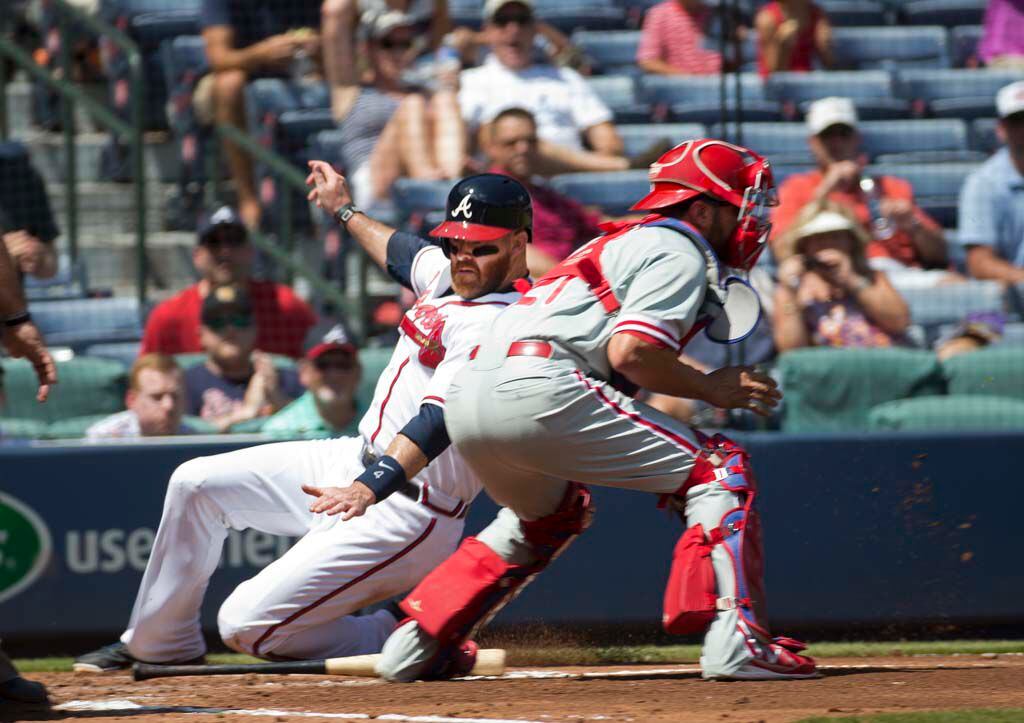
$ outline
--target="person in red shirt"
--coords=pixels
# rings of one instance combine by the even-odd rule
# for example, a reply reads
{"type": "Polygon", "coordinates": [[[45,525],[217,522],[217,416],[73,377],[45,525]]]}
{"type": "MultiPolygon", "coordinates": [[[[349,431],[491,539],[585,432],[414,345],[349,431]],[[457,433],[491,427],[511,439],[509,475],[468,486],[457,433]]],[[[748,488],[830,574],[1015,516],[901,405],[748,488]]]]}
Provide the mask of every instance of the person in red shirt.
{"type": "Polygon", "coordinates": [[[513,177],[525,186],[531,197],[533,212],[533,229],[532,242],[527,248],[527,263],[532,275],[540,276],[583,244],[601,233],[598,224],[603,220],[599,213],[589,210],[576,201],[560,193],[535,177],[538,143],[537,129],[534,116],[523,108],[509,108],[498,114],[490,125],[485,145],[485,151],[490,163],[489,171],[513,177]]]}
{"type": "Polygon", "coordinates": [[[229,284],[244,284],[250,297],[257,328],[256,348],[264,352],[298,358],[302,356],[304,336],[317,320],[315,312],[287,286],[269,281],[261,281],[250,278],[253,252],[246,228],[234,209],[224,206],[202,220],[199,225],[197,243],[193,253],[193,263],[201,277],[200,281],[157,305],[148,317],[139,355],[155,352],[174,354],[203,351],[200,342],[200,314],[203,300],[213,286],[229,284]]]}
{"type": "Polygon", "coordinates": [[[833,66],[831,23],[823,11],[809,0],[773,0],[760,9],[755,18],[755,26],[758,36],[758,68],[762,78],[776,71],[809,71],[813,69],[813,61],[816,57],[825,68],[833,66]]]}
{"type": "Polygon", "coordinates": [[[722,68],[721,54],[704,46],[707,26],[712,14],[702,0],[665,0],[647,10],[642,26],[636,57],[637,63],[646,73],[666,75],[706,75],[719,73],[722,68]]]}
{"type": "Polygon", "coordinates": [[[886,265],[876,260],[889,259],[896,268],[945,269],[948,264],[947,244],[938,224],[914,204],[912,186],[904,180],[888,176],[867,177],[862,171],[867,161],[861,150],[861,137],[857,130],[858,118],[852,102],[845,98],[832,97],[815,101],[808,110],[806,120],[809,136],[808,143],[818,163],[818,170],[790,176],[779,187],[779,204],[773,212],[773,251],[777,251],[775,241],[791,227],[804,207],[827,199],[849,209],[861,223],[871,231],[872,239],[867,248],[867,256],[873,268],[880,269],[886,265]]]}

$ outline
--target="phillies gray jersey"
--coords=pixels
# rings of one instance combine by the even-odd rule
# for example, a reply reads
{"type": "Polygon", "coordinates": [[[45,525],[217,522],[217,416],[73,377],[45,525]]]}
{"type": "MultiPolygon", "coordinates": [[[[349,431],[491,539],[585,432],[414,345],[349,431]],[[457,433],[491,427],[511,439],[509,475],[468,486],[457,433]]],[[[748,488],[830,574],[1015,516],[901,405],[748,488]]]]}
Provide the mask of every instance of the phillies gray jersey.
{"type": "MultiPolygon", "coordinates": [[[[498,316],[486,338],[481,350],[500,340],[502,344],[518,340],[542,340],[554,342],[575,360],[578,367],[607,380],[612,374],[607,357],[607,346],[613,334],[627,333],[678,352],[696,321],[705,298],[707,261],[694,243],[677,232],[663,227],[646,226],[632,229],[607,242],[600,254],[601,269],[621,307],[616,314],[610,314],[583,280],[572,276],[539,285],[498,316]]],[[[590,245],[601,243],[600,237],[579,249],[571,258],[585,252],[590,245]]]]}

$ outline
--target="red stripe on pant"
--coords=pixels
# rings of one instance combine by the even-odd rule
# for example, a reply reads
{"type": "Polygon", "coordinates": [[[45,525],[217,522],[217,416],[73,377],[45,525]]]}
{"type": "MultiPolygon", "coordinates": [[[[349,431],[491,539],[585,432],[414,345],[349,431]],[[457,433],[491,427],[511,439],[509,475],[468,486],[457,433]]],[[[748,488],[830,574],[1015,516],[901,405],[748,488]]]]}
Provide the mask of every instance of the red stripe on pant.
{"type": "Polygon", "coordinates": [[[413,550],[426,539],[435,527],[437,520],[432,518],[423,533],[414,541],[390,558],[373,567],[307,606],[297,611],[284,620],[268,628],[257,640],[253,647],[253,655],[260,656],[260,646],[276,631],[289,624],[348,589],[397,561],[413,550]]]}

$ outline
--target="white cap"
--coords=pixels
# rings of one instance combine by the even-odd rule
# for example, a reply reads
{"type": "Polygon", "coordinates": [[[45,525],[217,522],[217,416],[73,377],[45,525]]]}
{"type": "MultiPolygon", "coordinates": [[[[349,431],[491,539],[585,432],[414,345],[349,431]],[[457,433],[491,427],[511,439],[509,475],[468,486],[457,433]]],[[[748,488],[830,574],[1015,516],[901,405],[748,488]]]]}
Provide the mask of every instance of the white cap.
{"type": "Polygon", "coordinates": [[[850,219],[835,211],[823,210],[799,228],[796,233],[798,239],[825,233],[840,231],[856,232],[856,226],[850,219]]]}
{"type": "Polygon", "coordinates": [[[518,3],[525,6],[532,11],[534,8],[533,0],[486,0],[482,9],[482,16],[485,21],[489,21],[501,8],[510,3],[518,3]]]}
{"type": "Polygon", "coordinates": [[[384,38],[393,30],[400,27],[407,27],[416,25],[416,19],[405,13],[395,10],[387,10],[383,12],[370,12],[365,15],[361,23],[364,37],[376,40],[384,38]]]}
{"type": "Polygon", "coordinates": [[[842,124],[856,129],[858,123],[858,116],[852,101],[848,98],[838,97],[827,97],[811,103],[806,114],[806,126],[810,135],[817,135],[832,125],[842,124]]]}
{"type": "Polygon", "coordinates": [[[996,97],[996,105],[998,117],[1002,119],[1019,112],[1024,112],[1024,81],[1017,81],[1002,88],[998,93],[996,97]]]}

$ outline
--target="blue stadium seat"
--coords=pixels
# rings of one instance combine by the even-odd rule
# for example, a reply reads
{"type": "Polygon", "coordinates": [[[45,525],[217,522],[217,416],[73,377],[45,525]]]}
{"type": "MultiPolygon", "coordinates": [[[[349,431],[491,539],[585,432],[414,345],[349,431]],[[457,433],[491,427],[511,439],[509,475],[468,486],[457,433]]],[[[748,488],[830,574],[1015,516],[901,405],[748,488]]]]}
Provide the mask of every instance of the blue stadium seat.
{"type": "Polygon", "coordinates": [[[483,0],[449,0],[448,5],[448,12],[454,26],[463,25],[479,29],[481,22],[483,0]]]}
{"type": "MultiPolygon", "coordinates": [[[[780,123],[752,123],[744,124],[742,130],[742,143],[753,150],[767,156],[773,165],[799,165],[806,166],[814,164],[814,158],[808,145],[808,133],[804,123],[782,122],[780,123]]],[[[737,142],[741,139],[726,126],[719,124],[712,127],[712,136],[723,137],[728,140],[737,142]]]]}
{"type": "MultiPolygon", "coordinates": [[[[860,99],[852,99],[860,121],[877,120],[891,120],[908,119],[913,117],[912,108],[910,102],[899,98],[864,98],[860,99]]],[[[807,101],[799,105],[801,115],[805,116],[810,106],[814,101],[807,101]]]]}
{"type": "Polygon", "coordinates": [[[444,209],[451,186],[451,182],[440,180],[436,181],[420,180],[408,178],[400,178],[395,181],[391,191],[394,199],[399,208],[409,212],[416,211],[425,212],[440,209],[444,209]]]}
{"type": "Polygon", "coordinates": [[[951,29],[949,33],[949,41],[952,59],[954,67],[964,67],[973,68],[981,64],[977,54],[977,48],[983,33],[983,25],[961,25],[951,29]]]}
{"type": "Polygon", "coordinates": [[[625,155],[634,156],[646,150],[656,141],[664,139],[676,144],[688,139],[707,137],[708,131],[704,124],[694,123],[661,123],[657,124],[642,124],[620,125],[617,129],[624,143],[625,155]]]}
{"type": "Polygon", "coordinates": [[[198,35],[184,35],[162,41],[160,52],[168,95],[167,112],[167,121],[178,147],[178,202],[182,205],[175,223],[183,223],[182,217],[189,218],[195,215],[196,208],[201,204],[202,184],[207,178],[206,160],[212,151],[213,128],[202,126],[196,117],[193,107],[194,90],[200,78],[209,72],[204,40],[198,35]]]}
{"type": "Polygon", "coordinates": [[[73,263],[68,255],[61,253],[58,259],[58,269],[55,275],[48,279],[41,279],[27,274],[22,281],[26,298],[29,302],[45,300],[65,300],[85,298],[89,290],[89,286],[86,267],[83,259],[79,258],[73,263]]]}
{"type": "Polygon", "coordinates": [[[980,118],[973,121],[971,125],[971,147],[990,155],[1002,145],[996,134],[996,127],[999,121],[995,118],[980,118]]]}
{"type": "Polygon", "coordinates": [[[91,343],[133,341],[141,339],[143,330],[141,310],[137,298],[133,297],[89,298],[71,300],[37,301],[30,304],[30,310],[37,325],[51,346],[68,346],[78,351],[91,343]]]}
{"type": "Polygon", "coordinates": [[[346,171],[341,164],[343,139],[341,130],[334,129],[330,130],[322,130],[314,134],[311,138],[309,148],[310,157],[329,162],[342,172],[346,171]]]}
{"type": "Polygon", "coordinates": [[[580,48],[591,62],[592,71],[599,74],[620,73],[641,73],[636,63],[636,53],[640,35],[640,31],[630,30],[619,30],[617,31],[576,31],[572,37],[573,43],[580,48]]]}
{"type": "Polygon", "coordinates": [[[909,0],[902,3],[900,7],[901,14],[906,24],[913,25],[935,25],[950,26],[966,24],[978,24],[982,22],[987,0],[909,0]]]}
{"type": "MultiPolygon", "coordinates": [[[[718,76],[666,76],[644,75],[639,80],[641,99],[652,103],[656,119],[666,118],[678,122],[715,123],[722,120],[722,108],[720,103],[721,83],[718,76]]],[[[740,73],[740,103],[744,119],[751,122],[781,120],[781,106],[765,97],[764,85],[756,73],[740,73]]],[[[731,114],[736,106],[736,92],[735,77],[729,77],[725,85],[726,99],[726,111],[731,114]]]]}
{"type": "Polygon", "coordinates": [[[536,17],[554,26],[568,35],[578,29],[603,30],[626,29],[626,11],[608,0],[534,0],[536,17]]]}
{"type": "Polygon", "coordinates": [[[820,6],[824,11],[833,27],[837,29],[844,26],[878,26],[888,24],[888,17],[889,13],[886,5],[882,2],[877,2],[873,0],[820,0],[816,4],[820,6]]]}
{"type": "Polygon", "coordinates": [[[126,368],[130,368],[139,354],[141,346],[141,341],[130,341],[128,342],[115,342],[90,344],[82,349],[82,355],[96,358],[109,359],[122,363],[126,368]]]}
{"type": "Polygon", "coordinates": [[[590,87],[613,112],[615,122],[620,124],[631,123],[642,123],[651,120],[651,108],[649,104],[639,101],[637,95],[635,79],[628,75],[612,75],[588,78],[587,82],[590,87]]]}
{"type": "Polygon", "coordinates": [[[909,153],[927,151],[966,151],[968,147],[968,130],[965,122],[951,119],[919,119],[917,120],[869,121],[861,123],[859,129],[863,139],[863,149],[873,158],[882,154],[909,153]]]}
{"type": "Polygon", "coordinates": [[[280,153],[303,166],[310,157],[309,148],[312,137],[321,131],[332,129],[336,126],[329,108],[314,108],[310,109],[289,110],[282,113],[278,121],[278,138],[275,146],[280,153]]]}
{"type": "Polygon", "coordinates": [[[101,4],[102,12],[106,14],[121,13],[128,15],[137,15],[145,13],[155,13],[185,10],[198,13],[202,4],[202,0],[102,0],[101,4]]]}
{"type": "Polygon", "coordinates": [[[621,215],[628,212],[629,207],[648,192],[650,187],[647,171],[639,170],[605,173],[576,173],[559,175],[552,178],[551,183],[556,189],[588,206],[597,206],[610,215],[621,215]]]}
{"type": "Polygon", "coordinates": [[[797,105],[825,97],[839,95],[853,99],[894,98],[892,79],[888,72],[877,70],[867,71],[818,71],[805,73],[793,72],[773,73],[765,83],[767,96],[776,100],[797,105]]]}
{"type": "Polygon", "coordinates": [[[901,67],[949,68],[950,56],[945,28],[936,26],[931,27],[836,27],[833,32],[833,48],[838,65],[845,68],[864,69],[889,69],[901,67]]]}
{"type": "Polygon", "coordinates": [[[899,71],[897,85],[900,95],[911,101],[934,109],[936,101],[948,99],[949,103],[939,104],[939,108],[958,107],[957,114],[966,113],[971,117],[981,117],[992,114],[993,99],[1000,88],[1021,78],[1020,72],[983,69],[907,69],[899,71]],[[972,105],[977,111],[971,111],[972,105]]]}
{"type": "Polygon", "coordinates": [[[912,288],[900,289],[910,308],[912,321],[927,328],[959,322],[969,313],[989,311],[1005,311],[1005,302],[1003,288],[998,282],[990,281],[969,280],[963,283],[943,285],[931,288],[912,288]]]}
{"type": "Polygon", "coordinates": [[[957,118],[968,120],[992,116],[996,112],[994,96],[982,96],[958,98],[942,98],[931,101],[930,105],[931,113],[934,117],[943,118],[957,118]]]}
{"type": "Polygon", "coordinates": [[[944,227],[953,228],[957,223],[957,213],[960,189],[968,175],[978,167],[979,163],[941,163],[909,164],[901,163],[894,165],[880,164],[869,166],[866,172],[872,174],[896,176],[907,180],[913,188],[916,203],[944,227]]]}

